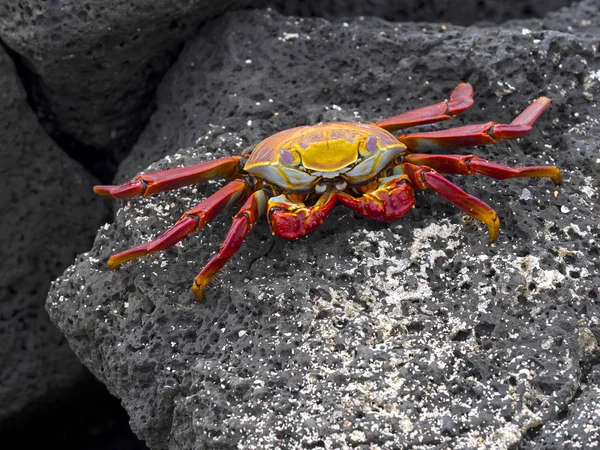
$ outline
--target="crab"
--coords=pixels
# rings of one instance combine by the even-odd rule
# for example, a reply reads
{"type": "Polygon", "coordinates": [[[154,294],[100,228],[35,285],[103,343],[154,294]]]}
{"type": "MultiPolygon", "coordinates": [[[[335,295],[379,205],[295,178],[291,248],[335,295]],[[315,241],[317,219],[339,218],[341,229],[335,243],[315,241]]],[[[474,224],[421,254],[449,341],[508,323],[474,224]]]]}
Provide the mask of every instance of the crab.
{"type": "Polygon", "coordinates": [[[430,189],[488,227],[490,244],[499,234],[500,222],[494,209],[449,181],[443,174],[483,175],[501,180],[519,177],[535,177],[550,178],[556,185],[563,179],[560,170],[554,166],[511,167],[482,159],[475,155],[439,154],[425,152],[481,146],[526,135],[551,101],[546,97],[537,98],[509,124],[490,122],[434,131],[394,135],[396,130],[450,119],[473,105],[473,87],[467,83],[461,83],[452,92],[448,100],[407,112],[369,124],[342,122],[334,122],[293,128],[276,133],[259,143],[249,154],[225,157],[189,166],[140,175],[130,182],[113,186],[94,186],[96,194],[117,199],[148,196],[217,178],[233,180],[185,213],[173,226],[155,239],[111,256],[108,260],[109,269],[115,270],[124,263],[151,253],[166,250],[192,233],[196,233],[208,222],[233,203],[242,203],[219,250],[198,274],[193,283],[192,290],[197,300],[201,300],[205,288],[215,275],[239,249],[244,238],[261,216],[265,215],[272,233],[288,239],[302,238],[320,225],[338,202],[368,218],[389,222],[404,217],[415,204],[414,189],[430,189]]]}

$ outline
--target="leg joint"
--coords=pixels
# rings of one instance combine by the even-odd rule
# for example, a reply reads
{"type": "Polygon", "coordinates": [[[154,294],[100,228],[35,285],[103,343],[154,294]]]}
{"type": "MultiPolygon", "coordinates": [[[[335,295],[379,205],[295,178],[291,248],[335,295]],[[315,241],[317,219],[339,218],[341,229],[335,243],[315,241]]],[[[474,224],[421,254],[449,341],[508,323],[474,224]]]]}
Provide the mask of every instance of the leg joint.
{"type": "Polygon", "coordinates": [[[427,168],[425,168],[419,171],[421,172],[419,174],[420,180],[423,186],[422,189],[429,187],[425,174],[428,172],[432,172],[432,170],[427,168]]]}
{"type": "Polygon", "coordinates": [[[495,135],[494,130],[497,124],[493,124],[490,128],[484,131],[485,133],[491,137],[494,141],[494,143],[498,141],[500,139],[495,135]]]}
{"type": "Polygon", "coordinates": [[[194,221],[194,223],[192,231],[194,233],[198,232],[202,225],[201,224],[201,219],[199,214],[194,213],[192,214],[186,214],[186,217],[189,217],[193,219],[194,221]]]}
{"type": "Polygon", "coordinates": [[[145,194],[150,184],[150,183],[143,178],[144,176],[145,175],[140,175],[138,179],[142,189],[139,195],[143,197],[145,197],[145,194]]]}
{"type": "Polygon", "coordinates": [[[472,175],[476,172],[475,171],[470,165],[470,162],[476,157],[473,155],[471,155],[465,159],[464,162],[465,165],[468,171],[469,176],[470,175],[472,175]]]}
{"type": "Polygon", "coordinates": [[[250,214],[247,212],[249,211],[241,211],[240,213],[235,216],[235,220],[242,218],[246,219],[247,224],[249,228],[249,230],[252,226],[253,221],[252,220],[250,214]]]}

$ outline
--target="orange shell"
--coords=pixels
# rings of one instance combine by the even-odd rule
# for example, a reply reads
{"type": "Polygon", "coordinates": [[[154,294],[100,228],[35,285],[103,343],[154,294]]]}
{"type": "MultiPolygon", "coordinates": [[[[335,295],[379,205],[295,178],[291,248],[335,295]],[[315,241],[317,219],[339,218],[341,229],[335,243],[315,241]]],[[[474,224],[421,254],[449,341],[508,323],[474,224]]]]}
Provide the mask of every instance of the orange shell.
{"type": "Polygon", "coordinates": [[[369,137],[374,135],[377,140],[380,148],[399,145],[397,138],[389,132],[374,125],[345,122],[332,122],[318,125],[296,127],[276,133],[259,143],[252,152],[244,168],[247,171],[257,171],[258,166],[273,165],[280,165],[281,152],[288,150],[295,159],[299,158],[303,167],[307,169],[323,172],[334,172],[353,163],[360,158],[359,151],[369,137]]]}

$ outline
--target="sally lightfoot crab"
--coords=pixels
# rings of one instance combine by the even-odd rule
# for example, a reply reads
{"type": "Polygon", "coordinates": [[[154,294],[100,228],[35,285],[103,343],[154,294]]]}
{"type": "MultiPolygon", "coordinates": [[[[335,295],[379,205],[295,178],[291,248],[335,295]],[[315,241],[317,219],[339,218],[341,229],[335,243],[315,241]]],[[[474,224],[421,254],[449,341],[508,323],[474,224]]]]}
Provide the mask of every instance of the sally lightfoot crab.
{"type": "Polygon", "coordinates": [[[130,182],[116,186],[95,186],[96,194],[119,199],[151,195],[220,177],[232,181],[185,213],[171,228],[153,240],[109,257],[108,268],[115,269],[126,262],[148,254],[170,248],[189,234],[197,232],[223,210],[234,203],[243,203],[220,249],[195,278],[192,289],[197,299],[201,300],[204,288],[240,247],[245,236],[260,216],[265,214],[272,233],[290,239],[302,237],[320,225],[338,202],[367,217],[383,221],[392,221],[405,216],[415,204],[414,189],[431,189],[469,215],[488,225],[490,243],[498,237],[500,223],[495,211],[481,200],[467,193],[445,178],[442,174],[482,175],[501,180],[518,177],[546,177],[558,184],[563,177],[556,166],[511,167],[487,161],[474,155],[434,154],[425,152],[491,144],[525,135],[551,102],[546,96],[536,99],[508,125],[490,122],[435,131],[395,135],[391,132],[414,126],[450,119],[473,105],[473,90],[471,84],[461,83],[452,92],[449,100],[403,113],[371,124],[337,122],[293,128],[275,134],[258,144],[250,154],[226,157],[189,166],[140,175],[130,182]]]}

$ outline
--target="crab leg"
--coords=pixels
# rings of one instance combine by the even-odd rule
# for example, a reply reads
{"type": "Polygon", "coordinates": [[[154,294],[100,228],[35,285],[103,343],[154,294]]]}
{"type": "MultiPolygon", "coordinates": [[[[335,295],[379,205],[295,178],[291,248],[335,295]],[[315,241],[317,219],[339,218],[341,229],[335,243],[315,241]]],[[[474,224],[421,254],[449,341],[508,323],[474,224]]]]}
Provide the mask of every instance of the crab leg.
{"type": "Polygon", "coordinates": [[[270,199],[268,203],[268,219],[269,225],[273,233],[288,239],[294,239],[299,238],[308,234],[321,225],[336,203],[336,195],[331,192],[325,192],[313,206],[305,206],[303,203],[290,201],[284,194],[270,199]]]}
{"type": "Polygon", "coordinates": [[[499,124],[495,122],[490,122],[482,124],[477,124],[443,130],[427,132],[406,134],[398,137],[401,142],[406,145],[409,150],[413,152],[429,150],[449,149],[463,147],[471,147],[496,143],[502,140],[519,138],[529,132],[537,119],[550,104],[550,99],[541,96],[533,102],[509,124],[499,124]]]}
{"type": "Polygon", "coordinates": [[[377,189],[360,197],[354,197],[344,192],[337,193],[339,202],[361,214],[366,217],[384,221],[391,221],[405,216],[414,205],[415,201],[413,189],[408,176],[404,174],[401,174],[381,179],[377,189]]]}
{"type": "Polygon", "coordinates": [[[198,204],[192,209],[184,213],[182,217],[172,227],[155,239],[151,241],[130,249],[111,256],[108,261],[108,265],[109,269],[114,270],[124,263],[148,254],[165,250],[173,246],[189,234],[197,232],[207,223],[215,218],[224,209],[241,198],[245,198],[248,196],[249,186],[244,180],[234,180],[218,191],[198,204]]]}
{"type": "Polygon", "coordinates": [[[393,131],[414,126],[450,119],[455,115],[459,114],[473,105],[473,89],[471,85],[467,83],[461,83],[455,88],[451,94],[450,99],[433,105],[413,110],[388,118],[379,121],[374,124],[388,131],[393,131]]]}
{"type": "Polygon", "coordinates": [[[413,153],[404,157],[404,162],[422,166],[427,166],[439,172],[447,174],[461,174],[470,175],[479,174],[501,180],[519,177],[544,177],[551,178],[556,185],[562,180],[562,175],[559,169],[554,166],[540,166],[512,167],[492,162],[487,161],[474,155],[444,155],[422,154],[413,153]]]}
{"type": "Polygon", "coordinates": [[[133,180],[120,185],[110,186],[99,185],[94,187],[94,193],[107,197],[123,199],[139,196],[146,197],[161,192],[176,189],[220,177],[228,179],[238,178],[241,174],[240,166],[243,157],[237,156],[230,156],[185,167],[170,169],[149,174],[141,174],[133,180]]]}
{"type": "Polygon", "coordinates": [[[259,190],[251,194],[239,211],[233,219],[233,223],[220,248],[218,253],[207,263],[197,276],[191,289],[199,302],[202,298],[203,290],[216,274],[239,249],[247,233],[252,229],[258,218],[266,212],[268,197],[267,193],[263,190],[259,190]]]}
{"type": "Polygon", "coordinates": [[[469,215],[482,222],[488,226],[490,244],[497,238],[499,232],[500,222],[495,211],[489,206],[481,200],[467,193],[435,171],[428,167],[422,166],[418,166],[408,163],[404,163],[395,167],[393,171],[396,174],[406,174],[414,186],[420,189],[425,189],[430,188],[443,198],[451,202],[469,215]]]}

